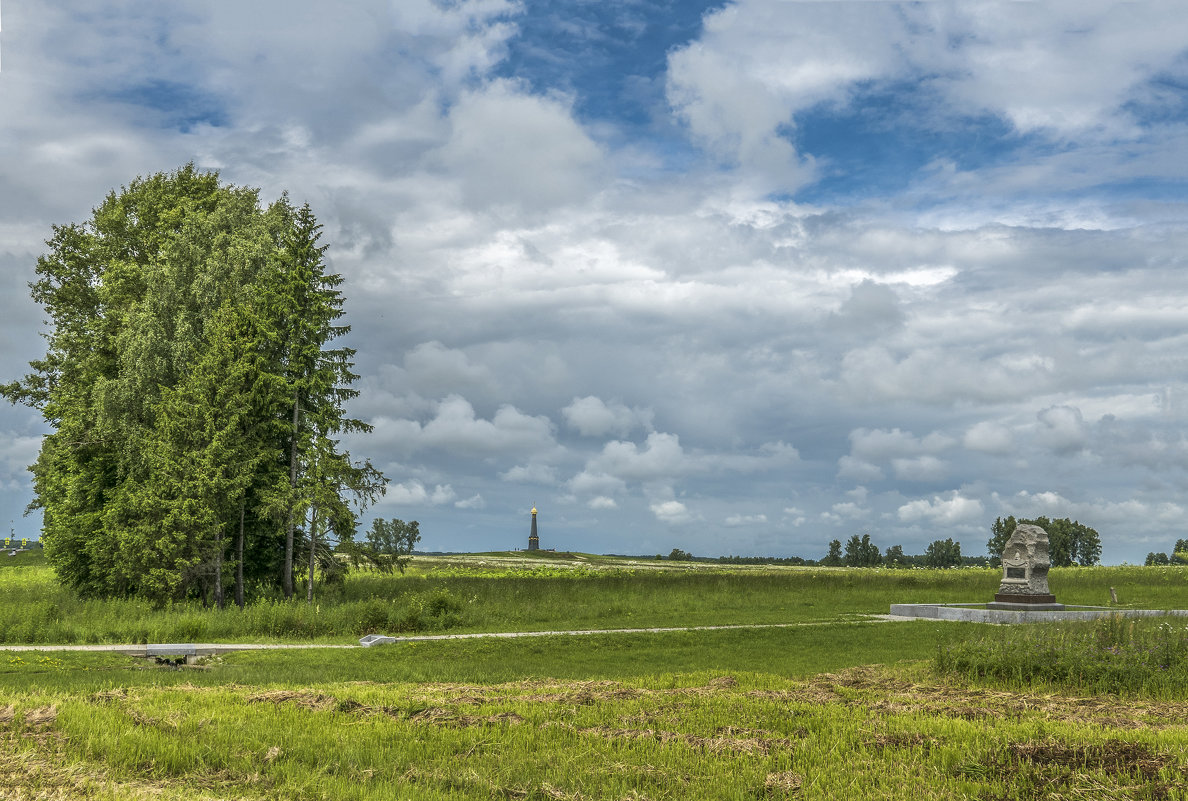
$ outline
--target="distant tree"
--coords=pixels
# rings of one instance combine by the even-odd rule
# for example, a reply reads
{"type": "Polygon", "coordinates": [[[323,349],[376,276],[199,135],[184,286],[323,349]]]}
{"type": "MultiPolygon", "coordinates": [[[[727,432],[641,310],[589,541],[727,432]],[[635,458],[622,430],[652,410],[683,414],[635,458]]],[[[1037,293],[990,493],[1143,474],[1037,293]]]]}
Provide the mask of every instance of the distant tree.
{"type": "Polygon", "coordinates": [[[1154,553],[1152,552],[1147,555],[1145,563],[1146,566],[1159,566],[1168,565],[1170,560],[1166,553],[1154,553]]]}
{"type": "Polygon", "coordinates": [[[886,566],[896,568],[907,566],[908,562],[901,545],[896,545],[887,548],[883,561],[886,566]]]}
{"type": "Polygon", "coordinates": [[[840,566],[843,564],[842,551],[842,545],[840,540],[835,539],[830,542],[829,551],[826,557],[821,561],[821,565],[826,566],[840,566]]]}
{"type": "Polygon", "coordinates": [[[871,542],[869,534],[865,534],[860,537],[854,534],[848,541],[845,547],[844,564],[851,567],[868,567],[881,565],[882,561],[878,547],[871,542]]]}
{"type": "Polygon", "coordinates": [[[986,545],[991,559],[997,564],[1001,564],[1001,556],[1010,536],[1018,524],[1013,515],[1005,518],[996,518],[991,528],[992,535],[986,545]]]}
{"type": "Polygon", "coordinates": [[[350,540],[341,543],[338,550],[348,556],[356,567],[365,564],[386,573],[396,570],[403,573],[413,549],[420,538],[418,521],[405,522],[399,519],[385,520],[381,518],[376,518],[362,543],[350,540]]]}
{"type": "Polygon", "coordinates": [[[1064,567],[1076,565],[1091,566],[1100,562],[1101,548],[1100,534],[1092,528],[1066,518],[1054,520],[1042,516],[1034,519],[1018,519],[1010,516],[1004,519],[999,517],[992,526],[992,535],[987,544],[991,559],[1000,564],[1002,551],[1017,525],[1030,524],[1043,528],[1048,536],[1051,565],[1055,567],[1064,567]]]}
{"type": "Polygon", "coordinates": [[[673,561],[692,561],[693,557],[690,553],[686,552],[679,548],[674,548],[672,550],[667,558],[673,561]]]}
{"type": "Polygon", "coordinates": [[[846,566],[851,567],[856,567],[861,566],[861,541],[859,535],[854,535],[845,543],[843,561],[846,566]]]}
{"type": "Polygon", "coordinates": [[[1170,563],[1180,565],[1188,564],[1188,539],[1178,539],[1175,544],[1173,551],[1170,557],[1170,563]]]}
{"type": "Polygon", "coordinates": [[[962,562],[960,543],[950,539],[933,541],[928,547],[924,556],[926,566],[933,568],[946,568],[960,566],[962,562]]]}

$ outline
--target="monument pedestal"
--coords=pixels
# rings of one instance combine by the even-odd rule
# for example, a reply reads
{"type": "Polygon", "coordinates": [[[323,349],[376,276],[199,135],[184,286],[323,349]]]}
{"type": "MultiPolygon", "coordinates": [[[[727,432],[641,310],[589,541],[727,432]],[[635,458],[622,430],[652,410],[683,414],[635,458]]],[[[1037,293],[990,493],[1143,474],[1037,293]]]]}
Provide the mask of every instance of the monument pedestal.
{"type": "Polygon", "coordinates": [[[1052,604],[1056,603],[1055,596],[1051,594],[1035,593],[1001,593],[995,593],[994,602],[999,603],[1006,603],[1030,606],[1040,604],[1052,604]]]}
{"type": "Polygon", "coordinates": [[[1004,593],[999,592],[994,597],[994,601],[986,605],[987,609],[1014,611],[1059,611],[1065,609],[1065,605],[1056,602],[1054,594],[1038,594],[1004,593]]]}

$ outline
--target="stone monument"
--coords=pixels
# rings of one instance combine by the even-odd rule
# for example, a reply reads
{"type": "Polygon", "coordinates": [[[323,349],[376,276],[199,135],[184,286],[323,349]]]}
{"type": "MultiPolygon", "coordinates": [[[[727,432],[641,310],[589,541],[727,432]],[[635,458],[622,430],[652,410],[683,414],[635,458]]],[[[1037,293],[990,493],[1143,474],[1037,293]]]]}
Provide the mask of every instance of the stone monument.
{"type": "Polygon", "coordinates": [[[1048,573],[1050,565],[1049,543],[1047,534],[1041,527],[1029,524],[1020,524],[1013,532],[1002,553],[1003,575],[998,592],[986,608],[1006,610],[1061,610],[1065,608],[1063,604],[1058,604],[1048,588],[1048,573]]]}

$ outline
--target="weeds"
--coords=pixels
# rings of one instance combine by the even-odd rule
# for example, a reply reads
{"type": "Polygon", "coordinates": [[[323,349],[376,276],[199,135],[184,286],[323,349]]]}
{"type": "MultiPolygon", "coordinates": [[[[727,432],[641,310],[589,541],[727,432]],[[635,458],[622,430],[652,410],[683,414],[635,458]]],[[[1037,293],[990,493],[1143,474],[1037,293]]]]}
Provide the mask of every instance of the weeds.
{"type": "Polygon", "coordinates": [[[1183,618],[1126,619],[1118,614],[1086,623],[999,627],[988,630],[980,636],[957,643],[939,645],[932,664],[937,671],[975,678],[989,678],[1016,684],[1044,682],[1096,692],[1164,694],[1174,693],[1188,681],[1188,627],[1183,618]]]}

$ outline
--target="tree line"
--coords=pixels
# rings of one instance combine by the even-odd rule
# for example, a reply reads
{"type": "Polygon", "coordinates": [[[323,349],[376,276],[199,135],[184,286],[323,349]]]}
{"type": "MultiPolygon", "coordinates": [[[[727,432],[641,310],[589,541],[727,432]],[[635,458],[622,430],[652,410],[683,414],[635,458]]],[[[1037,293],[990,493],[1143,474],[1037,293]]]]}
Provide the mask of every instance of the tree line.
{"type": "MultiPolygon", "coordinates": [[[[731,564],[776,564],[813,566],[910,568],[915,567],[941,568],[1001,565],[1001,555],[1012,532],[1020,524],[1036,524],[1048,531],[1051,565],[1058,567],[1095,564],[1100,560],[1101,546],[1100,537],[1096,530],[1067,518],[1055,520],[1044,517],[1017,520],[1014,516],[996,518],[991,528],[991,536],[987,543],[988,555],[969,556],[962,554],[960,542],[948,538],[931,542],[923,554],[906,554],[901,545],[894,545],[882,550],[872,540],[869,534],[853,535],[844,543],[839,539],[832,540],[826,555],[818,560],[796,556],[788,557],[762,557],[720,556],[716,561],[731,564]]],[[[707,558],[696,557],[676,547],[667,558],[671,560],[715,561],[707,558]]],[[[1176,545],[1177,558],[1188,564],[1188,540],[1179,540],[1176,545]]],[[[1148,556],[1148,564],[1168,564],[1166,556],[1153,554],[1148,556]],[[1159,556],[1163,556],[1164,562],[1151,562],[1159,556]]]]}
{"type": "Polygon", "coordinates": [[[1145,561],[1145,566],[1184,565],[1188,564],[1188,539],[1178,539],[1175,544],[1170,555],[1164,552],[1149,552],[1145,561]]]}
{"type": "Polygon", "coordinates": [[[320,225],[307,204],[296,208],[285,195],[263,207],[256,189],[231,186],[192,165],[137,180],[107,196],[84,223],[54,226],[48,252],[39,258],[30,292],[48,316],[47,350],[24,378],[0,387],[0,395],[38,410],[51,429],[31,470],[35,495],[31,508],[42,510],[44,551],[61,580],[85,596],[140,596],[159,604],[194,596],[222,606],[229,591],[241,607],[248,593],[275,587],[292,598],[297,575],[304,574],[311,599],[315,573],[341,570],[330,544],[353,540],[358,512],[384,492],[385,477],[367,461],[355,461],[339,442],[344,433],[370,431],[370,426],[345,414],[344,405],[354,395],[353,349],[332,344],[350,330],[343,317],[342,278],[327,267],[320,225]]]}

